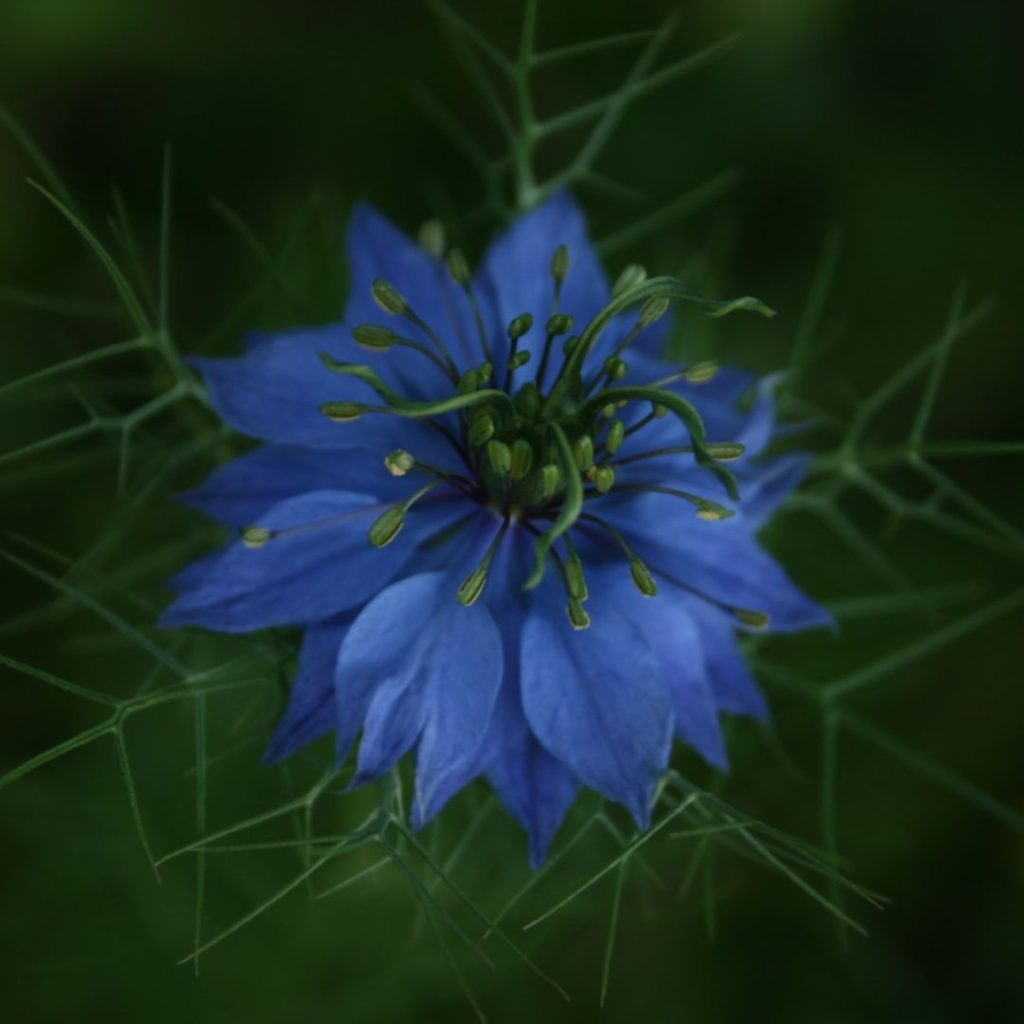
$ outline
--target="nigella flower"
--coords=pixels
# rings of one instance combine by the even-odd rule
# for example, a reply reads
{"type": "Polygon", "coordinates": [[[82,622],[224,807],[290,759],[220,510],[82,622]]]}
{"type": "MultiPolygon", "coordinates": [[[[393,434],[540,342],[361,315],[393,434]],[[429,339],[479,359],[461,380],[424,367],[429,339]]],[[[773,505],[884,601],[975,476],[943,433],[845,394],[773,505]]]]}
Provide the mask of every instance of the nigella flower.
{"type": "Polygon", "coordinates": [[[238,359],[196,359],[214,408],[228,424],[266,444],[219,469],[188,498],[196,508],[240,531],[237,540],[180,573],[163,624],[238,633],[291,624],[305,631],[290,701],[265,757],[273,762],[333,730],[340,762],[356,744],[354,785],[378,778],[415,750],[414,826],[422,825],[471,780],[484,775],[529,835],[532,862],[538,865],[581,784],[625,806],[641,829],[649,824],[654,787],[668,764],[673,734],[720,768],[727,767],[719,713],[764,716],[767,708],[735,644],[737,630],[799,630],[827,622],[824,610],[798,591],[756,541],[757,530],[801,476],[801,456],[755,461],[773,435],[772,383],[709,365],[669,366],[657,355],[670,299],[716,316],[740,307],[769,312],[752,298],[723,304],[698,297],[672,278],[652,278],[630,266],[610,290],[572,199],[561,193],[513,224],[488,250],[475,277],[457,250],[442,262],[436,230],[416,246],[368,206],[357,208],[347,237],[352,289],[343,322],[255,338],[238,359]]]}

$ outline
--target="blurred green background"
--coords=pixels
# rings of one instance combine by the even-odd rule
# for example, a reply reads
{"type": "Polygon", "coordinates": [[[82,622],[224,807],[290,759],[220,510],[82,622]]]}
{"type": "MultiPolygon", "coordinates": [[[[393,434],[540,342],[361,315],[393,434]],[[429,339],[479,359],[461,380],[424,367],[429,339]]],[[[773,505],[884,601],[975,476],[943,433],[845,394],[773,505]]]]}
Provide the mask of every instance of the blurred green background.
{"type": "MultiPolygon", "coordinates": [[[[1024,148],[1020,144],[1022,10],[1013,4],[798,0],[605,4],[541,1],[540,47],[656,26],[674,12],[680,21],[665,61],[740,29],[743,41],[717,64],[638,102],[601,158],[600,169],[637,190],[624,201],[580,191],[600,238],[732,168],[738,184],[712,205],[614,254],[669,271],[682,267],[716,294],[758,294],[781,312],[773,322],[683,323],[680,343],[767,371],[786,364],[827,238],[842,237],[840,259],[800,395],[840,420],[940,332],[957,283],[966,282],[969,305],[994,294],[999,306],[956,350],[932,420],[938,440],[1021,441],[1020,227],[1024,222],[1024,148]]],[[[338,246],[346,209],[366,197],[410,230],[429,216],[471,211],[481,198],[478,176],[423,111],[424,88],[455,110],[485,147],[500,139],[425,5],[414,2],[5,0],[0,5],[0,98],[48,154],[92,224],[103,231],[116,185],[133,224],[143,266],[155,270],[163,145],[174,147],[171,324],[180,349],[229,352],[240,329],[335,315],[345,292],[338,246]],[[232,207],[277,261],[272,265],[224,221],[211,197],[232,207]]],[[[849,875],[892,900],[884,911],[846,904],[871,934],[839,941],[832,920],[783,878],[722,853],[709,886],[673,900],[693,849],[662,839],[650,854],[666,892],[635,870],[626,879],[606,1007],[597,1006],[613,878],[523,938],[526,949],[573,994],[568,1005],[492,941],[493,971],[455,940],[448,950],[491,1020],[1015,1021],[1023,1017],[1024,848],[1018,833],[852,733],[840,733],[836,830],[849,875]]],[[[137,839],[110,737],[0,790],[0,1003],[9,1021],[279,1021],[472,1019],[472,1011],[400,872],[390,868],[322,903],[297,892],[203,957],[199,976],[176,962],[192,949],[196,878],[189,858],[169,863],[157,885],[137,839]]],[[[141,430],[120,498],[115,441],[101,435],[0,462],[2,547],[58,576],[86,552],[87,564],[68,577],[162,643],[177,643],[149,628],[162,576],[213,536],[165,495],[200,478],[225,447],[166,474],[146,496],[147,476],[189,432],[157,421],[141,430]]],[[[1020,608],[883,677],[854,701],[857,712],[1018,812],[1024,807],[1020,608]]],[[[113,297],[100,269],[65,222],[24,180],[39,174],[8,131],[0,130],[0,383],[130,335],[105,309],[113,297]],[[34,293],[79,298],[88,308],[41,310],[34,293]]],[[[840,677],[923,638],[933,638],[1020,583],[1020,546],[966,543],[912,519],[896,523],[863,493],[851,495],[845,513],[912,587],[957,584],[956,601],[848,622],[840,636],[772,641],[763,654],[814,682],[840,677]]],[[[129,694],[153,663],[106,623],[8,562],[0,565],[0,653],[108,693],[129,694]]],[[[776,721],[770,733],[737,723],[734,772],[721,791],[735,805],[799,836],[819,840],[820,732],[815,714],[782,689],[771,689],[776,721]]],[[[214,829],[279,802],[329,761],[319,746],[284,776],[258,766],[259,742],[278,707],[279,677],[253,718],[241,698],[210,708],[209,824],[214,829]]],[[[143,818],[158,855],[195,836],[193,709],[183,703],[133,720],[127,735],[143,818]]],[[[95,392],[123,413],[152,380],[145,360],[90,368],[0,397],[0,455],[75,426],[95,392]]],[[[829,601],[899,589],[811,515],[789,512],[767,537],[806,589],[829,601]]],[[[98,721],[92,708],[1,665],[0,772],[98,721]]],[[[211,855],[205,882],[205,938],[247,912],[296,872],[291,853],[211,855]]],[[[460,880],[490,912],[526,877],[524,843],[498,812],[468,849],[460,880]]],[[[1020,456],[942,462],[952,481],[1002,518],[1004,541],[1024,520],[1020,456]]],[[[536,80],[542,115],[611,91],[630,65],[627,48],[548,70],[536,80]]],[[[518,2],[458,6],[508,53],[515,46],[518,2]]],[[[901,438],[921,385],[876,425],[879,446],[901,438]]],[[[232,657],[234,641],[191,639],[181,655],[207,665],[232,657]]],[[[544,884],[550,904],[586,871],[586,857],[544,884]]],[[[703,785],[710,777],[684,754],[679,765],[703,785]]],[[[572,137],[544,155],[554,163],[572,153],[572,137]]],[[[482,225],[466,223],[471,250],[483,241],[482,225]]]]}

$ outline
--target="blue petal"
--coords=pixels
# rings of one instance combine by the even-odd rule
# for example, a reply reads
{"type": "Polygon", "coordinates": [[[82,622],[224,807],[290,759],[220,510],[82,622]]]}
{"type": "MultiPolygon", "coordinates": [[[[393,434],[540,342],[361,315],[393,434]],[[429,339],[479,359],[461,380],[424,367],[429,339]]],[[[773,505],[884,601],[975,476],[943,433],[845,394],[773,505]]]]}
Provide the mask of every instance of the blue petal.
{"type": "Polygon", "coordinates": [[[263,755],[264,763],[271,764],[286,758],[303,746],[322,736],[334,726],[336,716],[334,694],[334,678],[339,649],[351,621],[350,616],[311,626],[305,632],[296,673],[292,684],[288,705],[263,755]]]}
{"type": "Polygon", "coordinates": [[[506,678],[496,704],[487,741],[488,755],[487,777],[507,809],[528,832],[531,866],[536,869],[545,860],[550,843],[576,796],[578,784],[571,772],[539,743],[530,728],[523,710],[518,678],[512,675],[506,663],[506,678]]]}
{"type": "MultiPolygon", "coordinates": [[[[464,291],[453,283],[445,267],[408,238],[384,216],[367,204],[361,203],[355,207],[349,226],[346,243],[351,279],[345,318],[349,324],[380,323],[389,319],[377,306],[371,295],[371,286],[377,278],[384,278],[403,295],[416,314],[435,330],[446,343],[455,360],[463,369],[483,361],[479,341],[464,291]]],[[[424,397],[437,391],[437,385],[445,380],[430,362],[410,352],[391,352],[388,356],[409,397],[424,397]]],[[[404,336],[432,345],[428,336],[410,322],[402,321],[394,328],[404,336]]]]}
{"type": "Polygon", "coordinates": [[[587,607],[597,626],[578,633],[569,625],[557,593],[557,585],[552,584],[529,611],[522,638],[522,676],[523,704],[529,725],[542,744],[585,784],[627,807],[641,829],[648,827],[654,786],[667,765],[672,731],[672,707],[654,652],[641,630],[601,594],[595,593],[587,607]]]}
{"type": "Polygon", "coordinates": [[[388,588],[362,610],[343,643],[338,663],[339,753],[343,753],[360,719],[364,721],[354,786],[383,775],[419,740],[413,818],[417,826],[429,820],[443,804],[481,770],[484,740],[502,677],[502,654],[500,634],[487,608],[480,601],[467,609],[454,600],[454,586],[458,585],[451,573],[431,573],[406,578],[388,588]]]}
{"type": "Polygon", "coordinates": [[[256,449],[214,470],[204,483],[180,496],[185,503],[226,524],[242,527],[254,523],[273,506],[287,499],[316,490],[336,489],[371,495],[383,500],[395,500],[409,491],[408,482],[394,477],[386,471],[383,454],[374,450],[350,449],[340,453],[328,453],[314,449],[280,445],[267,445],[256,449]]]}
{"type": "Polygon", "coordinates": [[[751,716],[763,720],[769,716],[768,707],[738,647],[735,627],[730,617],[717,609],[695,599],[688,599],[690,614],[697,625],[716,705],[723,711],[751,716]]]}
{"type": "Polygon", "coordinates": [[[806,473],[812,457],[801,452],[771,460],[758,467],[756,474],[742,481],[742,499],[737,510],[749,528],[756,531],[775,513],[780,505],[800,483],[806,473]]]}
{"type": "MultiPolygon", "coordinates": [[[[718,707],[705,657],[700,628],[691,615],[688,599],[674,588],[664,585],[653,599],[643,596],[632,583],[626,561],[619,562],[587,575],[593,577],[593,586],[613,596],[618,609],[642,629],[659,662],[661,674],[671,698],[676,730],[680,738],[699,752],[709,764],[727,771],[728,761],[724,740],[718,720],[718,707]]],[[[600,630],[604,624],[596,620],[591,628],[600,630]]]]}
{"type": "Polygon", "coordinates": [[[166,583],[167,588],[178,595],[200,587],[213,570],[216,565],[229,549],[225,547],[220,547],[203,555],[187,565],[171,577],[166,583]]]}
{"type": "Polygon", "coordinates": [[[504,653],[504,675],[486,743],[488,754],[487,776],[505,806],[528,833],[531,865],[536,869],[545,860],[550,843],[574,800],[579,787],[571,772],[542,746],[532,732],[523,711],[520,678],[520,653],[522,630],[530,600],[521,587],[531,561],[532,537],[519,523],[512,523],[504,544],[495,560],[484,596],[500,629],[504,653]]]}
{"type": "Polygon", "coordinates": [[[269,511],[257,525],[282,532],[255,551],[239,541],[230,546],[197,588],[183,594],[161,617],[162,626],[196,625],[225,632],[247,632],[272,626],[324,620],[359,605],[381,589],[408,558],[421,532],[436,527],[451,515],[451,505],[417,506],[400,538],[381,550],[369,545],[367,529],[384,507],[369,496],[341,491],[319,491],[286,500],[269,511]]]}
{"type": "Polygon", "coordinates": [[[717,522],[700,521],[683,501],[666,495],[646,494],[631,502],[602,504],[597,510],[621,529],[656,576],[696,590],[723,604],[768,613],[771,631],[787,632],[834,624],[831,615],[792,584],[777,562],[761,548],[741,517],[717,522]]]}
{"type": "MultiPolygon", "coordinates": [[[[519,219],[491,245],[484,258],[478,283],[478,291],[489,297],[502,332],[514,316],[528,311],[534,318],[533,328],[519,343],[520,350],[529,350],[534,356],[524,373],[531,375],[536,372],[545,337],[544,326],[553,309],[553,283],[550,271],[551,258],[558,246],[564,244],[569,248],[570,268],[562,287],[559,309],[573,317],[576,330],[582,329],[606,304],[610,294],[604,274],[588,236],[582,213],[567,191],[562,191],[519,219]]],[[[556,340],[555,358],[551,361],[547,378],[549,383],[560,360],[561,342],[556,340]]],[[[601,354],[595,351],[593,366],[599,366],[601,354]]]]}
{"type": "Polygon", "coordinates": [[[319,360],[322,351],[343,352],[351,343],[347,333],[339,324],[288,332],[255,346],[239,358],[223,359],[196,358],[189,361],[201,372],[213,407],[224,420],[244,434],[275,443],[331,449],[368,448],[381,452],[381,457],[395,447],[407,448],[428,462],[439,456],[450,459],[452,454],[440,438],[422,423],[384,414],[366,415],[350,423],[336,423],[326,419],[319,407],[329,401],[352,401],[380,404],[372,390],[352,377],[328,371],[319,360]]]}

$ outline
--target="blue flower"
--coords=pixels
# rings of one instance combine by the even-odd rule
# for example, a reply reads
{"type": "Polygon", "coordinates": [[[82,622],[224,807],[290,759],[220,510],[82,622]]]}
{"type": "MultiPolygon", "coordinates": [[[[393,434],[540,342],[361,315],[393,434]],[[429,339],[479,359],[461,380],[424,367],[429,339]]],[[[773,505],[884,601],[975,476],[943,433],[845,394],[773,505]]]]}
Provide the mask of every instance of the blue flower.
{"type": "Polygon", "coordinates": [[[493,243],[473,277],[457,250],[446,261],[411,242],[369,206],[356,209],[348,235],[351,293],[343,322],[253,338],[240,358],[194,360],[220,417],[264,445],[216,471],[187,501],[238,532],[237,540],[180,572],[163,624],[235,632],[296,625],[305,632],[289,704],[265,757],[274,762],[333,729],[339,761],[357,744],[354,785],[378,778],[415,750],[414,826],[422,825],[471,780],[484,775],[529,835],[531,860],[539,865],[581,784],[624,806],[643,829],[675,735],[720,769],[727,765],[719,712],[765,717],[767,707],[736,646],[737,630],[795,631],[828,623],[826,612],[800,592],[756,542],[757,530],[802,476],[802,456],[758,460],[773,432],[772,382],[708,365],[670,366],[658,358],[670,299],[712,315],[763,307],[751,298],[724,304],[701,298],[671,278],[651,278],[631,266],[610,289],[575,204],[561,193],[519,220],[493,243]]]}

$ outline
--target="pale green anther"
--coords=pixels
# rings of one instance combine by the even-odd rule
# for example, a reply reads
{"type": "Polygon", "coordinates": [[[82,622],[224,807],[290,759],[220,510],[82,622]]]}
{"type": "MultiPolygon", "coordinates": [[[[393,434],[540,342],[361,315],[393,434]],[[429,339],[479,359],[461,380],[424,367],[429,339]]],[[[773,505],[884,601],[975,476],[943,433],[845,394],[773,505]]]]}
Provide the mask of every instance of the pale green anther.
{"type": "Polygon", "coordinates": [[[658,587],[650,571],[642,560],[635,558],[630,561],[630,570],[633,581],[637,588],[644,596],[653,597],[658,593],[658,587]]]}
{"type": "Polygon", "coordinates": [[[364,411],[364,407],[356,403],[346,402],[331,402],[321,405],[320,409],[323,415],[335,422],[350,422],[358,419],[364,411]]]}
{"type": "Polygon", "coordinates": [[[241,532],[241,540],[246,547],[252,549],[259,549],[265,546],[273,537],[273,531],[265,527],[255,526],[250,526],[245,528],[241,532]]]}
{"type": "Polygon", "coordinates": [[[745,451],[745,447],[742,443],[736,442],[714,442],[706,444],[706,451],[713,458],[718,461],[733,461],[741,457],[745,451]]]}
{"type": "Polygon", "coordinates": [[[737,621],[744,625],[754,629],[765,629],[770,623],[770,616],[766,613],[760,611],[738,608],[731,609],[732,614],[737,621]]]}
{"type": "Polygon", "coordinates": [[[596,469],[593,480],[595,488],[598,492],[603,494],[608,492],[614,484],[615,478],[615,471],[609,466],[601,466],[596,469]]]}
{"type": "Polygon", "coordinates": [[[684,373],[684,377],[687,382],[695,384],[702,383],[709,381],[717,374],[719,368],[718,364],[712,361],[697,362],[684,373]]]}
{"type": "Polygon", "coordinates": [[[556,336],[566,334],[572,329],[573,319],[569,314],[560,313],[554,315],[548,319],[546,326],[546,331],[549,335],[556,336]]]}
{"type": "Polygon", "coordinates": [[[533,446],[524,438],[517,438],[511,446],[510,453],[511,458],[510,475],[513,481],[518,481],[526,477],[529,473],[533,463],[533,446]]]}
{"type": "Polygon", "coordinates": [[[609,419],[614,416],[617,410],[617,405],[614,403],[609,403],[604,406],[601,411],[602,415],[609,419]]]}
{"type": "Polygon", "coordinates": [[[517,341],[531,329],[533,322],[533,316],[529,313],[522,313],[513,318],[510,322],[507,331],[508,337],[510,341],[517,341]]]}
{"type": "Polygon", "coordinates": [[[577,552],[573,549],[566,559],[565,570],[566,587],[571,597],[576,600],[582,602],[587,600],[589,596],[581,560],[577,552]]]}
{"type": "Polygon", "coordinates": [[[638,321],[640,327],[645,327],[655,322],[663,316],[669,308],[670,304],[669,300],[663,296],[653,296],[642,305],[639,316],[638,321]]]}
{"type": "Polygon", "coordinates": [[[663,418],[667,415],[668,411],[667,407],[659,404],[652,405],[652,413],[657,418],[663,418]]]}
{"type": "Polygon", "coordinates": [[[572,445],[574,457],[577,466],[581,471],[585,471],[594,463],[594,448],[593,439],[588,435],[582,435],[574,440],[572,445]]]}
{"type": "Polygon", "coordinates": [[[508,444],[492,438],[486,445],[486,455],[493,471],[501,477],[509,474],[512,464],[512,454],[508,444]]]}
{"type": "Polygon", "coordinates": [[[535,381],[528,381],[522,385],[513,399],[515,406],[525,419],[533,421],[539,411],[541,404],[541,397],[535,381]]]}
{"type": "Polygon", "coordinates": [[[564,280],[567,275],[569,268],[569,251],[567,245],[563,244],[557,247],[552,257],[550,268],[551,274],[555,281],[560,285],[564,280]]]}
{"type": "Polygon", "coordinates": [[[468,433],[468,442],[474,447],[484,446],[494,435],[496,428],[493,417],[488,414],[479,415],[471,424],[468,433]]]}
{"type": "Polygon", "coordinates": [[[618,419],[613,419],[608,428],[605,443],[608,453],[614,455],[619,450],[624,440],[626,429],[624,422],[618,419]]]}
{"type": "Polygon", "coordinates": [[[570,596],[567,608],[567,612],[569,620],[573,628],[577,630],[582,630],[588,628],[591,623],[590,617],[579,600],[570,596]]]}
{"type": "Polygon", "coordinates": [[[471,393],[478,390],[477,381],[477,374],[475,370],[467,370],[460,378],[456,388],[457,394],[462,395],[471,393]]]}
{"type": "Polygon", "coordinates": [[[514,356],[510,359],[508,365],[511,370],[515,370],[529,363],[531,358],[531,353],[529,350],[517,351],[514,356]]]}
{"type": "Polygon", "coordinates": [[[611,381],[618,381],[624,379],[628,373],[628,365],[620,358],[612,356],[606,359],[603,365],[604,372],[611,381]]]}
{"type": "Polygon", "coordinates": [[[625,292],[643,283],[647,276],[645,268],[637,264],[630,264],[620,274],[615,283],[612,290],[612,297],[617,298],[625,292]]]}
{"type": "Polygon", "coordinates": [[[471,274],[468,264],[464,255],[460,249],[452,249],[448,256],[447,263],[449,272],[455,284],[464,285],[470,280],[471,274]]]}
{"type": "Polygon", "coordinates": [[[489,560],[484,564],[480,565],[465,579],[458,589],[457,598],[460,604],[467,607],[472,605],[482,593],[486,585],[489,567],[489,560]]]}
{"type": "Polygon", "coordinates": [[[493,364],[490,362],[485,362],[475,371],[477,384],[479,388],[485,388],[491,380],[493,373],[493,364]]]}
{"type": "Polygon", "coordinates": [[[563,344],[563,354],[566,356],[570,356],[575,348],[579,341],[579,336],[571,336],[567,338],[563,344]]]}
{"type": "Polygon", "coordinates": [[[394,476],[399,477],[405,476],[415,465],[415,459],[408,451],[401,449],[395,449],[386,456],[385,461],[385,465],[389,473],[394,476]]]}
{"type": "Polygon", "coordinates": [[[397,505],[390,508],[375,520],[368,533],[369,541],[374,547],[381,548],[392,542],[403,528],[406,512],[405,506],[397,505]]]}
{"type": "Polygon", "coordinates": [[[444,253],[445,243],[445,234],[443,226],[440,221],[433,219],[427,221],[421,225],[418,236],[420,246],[433,258],[440,259],[444,253]]]}
{"type": "Polygon", "coordinates": [[[404,315],[408,309],[408,305],[404,297],[386,280],[378,277],[371,286],[371,293],[374,300],[382,310],[392,315],[404,315]]]}
{"type": "Polygon", "coordinates": [[[717,522],[731,517],[735,514],[732,510],[713,502],[701,498],[696,504],[696,514],[699,519],[710,522],[717,522]]]}
{"type": "Polygon", "coordinates": [[[396,343],[398,336],[388,328],[382,326],[370,324],[364,324],[354,328],[352,332],[355,341],[363,348],[372,351],[386,351],[396,343]]]}
{"type": "Polygon", "coordinates": [[[538,488],[540,493],[541,499],[545,499],[549,498],[555,494],[559,486],[561,479],[561,475],[560,468],[556,465],[552,464],[548,464],[540,468],[538,475],[538,488]]]}

